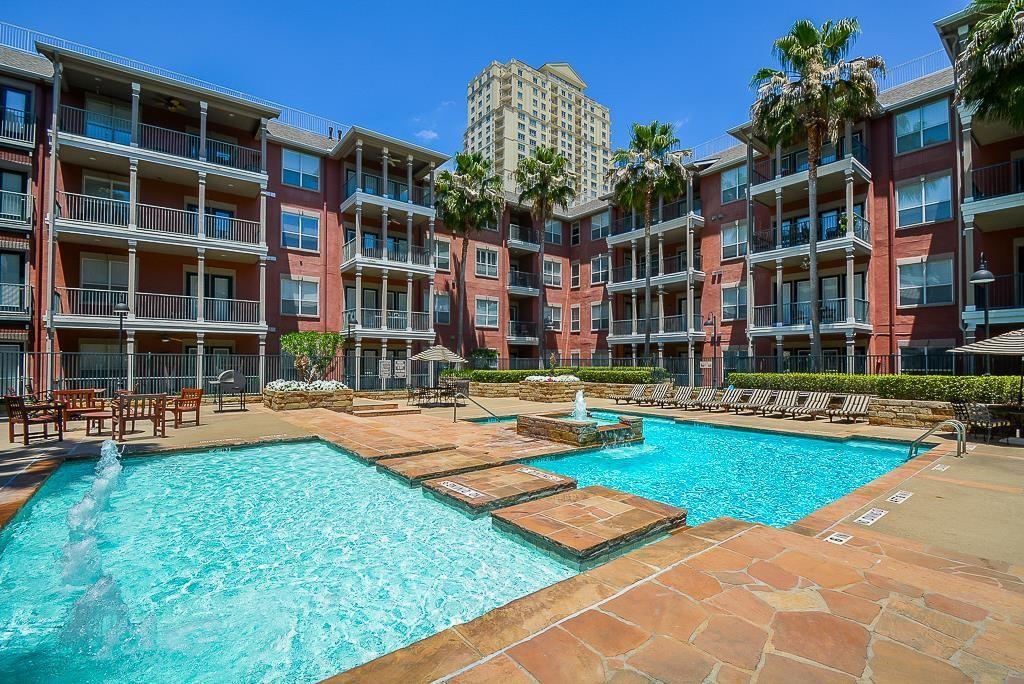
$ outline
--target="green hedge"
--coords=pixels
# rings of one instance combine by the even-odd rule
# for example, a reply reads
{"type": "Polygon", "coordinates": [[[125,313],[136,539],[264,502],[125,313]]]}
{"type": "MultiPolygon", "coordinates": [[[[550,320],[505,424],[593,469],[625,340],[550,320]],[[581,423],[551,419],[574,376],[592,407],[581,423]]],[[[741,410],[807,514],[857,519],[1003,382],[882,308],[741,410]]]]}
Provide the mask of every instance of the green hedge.
{"type": "Polygon", "coordinates": [[[734,372],[729,374],[728,381],[732,386],[753,389],[790,390],[869,394],[883,398],[914,400],[949,401],[957,400],[993,403],[1016,402],[1019,380],[1018,376],[958,376],[936,375],[863,375],[832,373],[746,373],[734,372]]]}
{"type": "Polygon", "coordinates": [[[634,384],[658,382],[667,379],[668,375],[664,369],[645,367],[587,367],[581,368],[560,367],[548,370],[452,370],[444,371],[443,375],[452,377],[467,378],[474,382],[485,383],[512,383],[519,382],[530,376],[537,375],[575,375],[585,382],[634,384]]]}

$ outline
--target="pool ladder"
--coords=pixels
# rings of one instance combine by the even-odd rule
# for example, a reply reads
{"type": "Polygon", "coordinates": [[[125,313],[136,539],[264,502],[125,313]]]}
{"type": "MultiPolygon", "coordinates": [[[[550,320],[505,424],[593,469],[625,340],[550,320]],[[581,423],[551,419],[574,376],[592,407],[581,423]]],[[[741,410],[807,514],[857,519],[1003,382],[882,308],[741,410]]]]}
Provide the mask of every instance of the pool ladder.
{"type": "Polygon", "coordinates": [[[934,425],[912,443],[909,450],[909,458],[913,458],[917,456],[920,445],[925,439],[944,426],[952,427],[957,436],[957,444],[956,457],[961,458],[966,455],[966,427],[963,422],[951,419],[947,419],[939,422],[934,425]]]}

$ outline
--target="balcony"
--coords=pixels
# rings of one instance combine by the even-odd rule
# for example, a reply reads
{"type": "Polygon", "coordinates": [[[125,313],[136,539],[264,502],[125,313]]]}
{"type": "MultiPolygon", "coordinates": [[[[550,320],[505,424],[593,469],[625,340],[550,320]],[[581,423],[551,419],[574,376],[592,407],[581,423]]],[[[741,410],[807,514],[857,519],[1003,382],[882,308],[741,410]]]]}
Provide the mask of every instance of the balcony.
{"type": "Polygon", "coordinates": [[[621,344],[643,341],[649,327],[652,341],[657,342],[696,341],[705,339],[702,315],[695,312],[692,316],[681,314],[664,316],[662,321],[654,317],[648,319],[638,318],[635,323],[629,319],[612,321],[610,328],[609,342],[621,344]]]}
{"type": "Polygon", "coordinates": [[[32,311],[32,286],[16,283],[0,283],[0,319],[19,319],[30,318],[32,311]]]}
{"type": "Polygon", "coordinates": [[[517,224],[509,224],[509,234],[506,243],[510,252],[518,252],[535,253],[539,252],[539,236],[537,231],[530,227],[521,226],[517,224]]]}
{"type": "MultiPolygon", "coordinates": [[[[659,209],[656,205],[652,208],[652,223],[651,230],[652,234],[669,231],[675,228],[684,227],[690,222],[695,227],[703,227],[704,221],[701,212],[701,203],[699,199],[694,200],[692,212],[688,214],[686,210],[686,200],[682,199],[665,205],[659,209]]],[[[643,236],[644,222],[644,217],[638,212],[635,218],[632,213],[620,217],[612,221],[609,227],[609,235],[607,239],[610,245],[624,243],[643,236]]]]}
{"type": "MultiPolygon", "coordinates": [[[[750,334],[772,335],[777,334],[806,334],[810,331],[812,313],[810,302],[790,302],[779,307],[775,304],[755,306],[753,323],[750,327],[750,334]]],[[[869,302],[863,299],[853,299],[853,318],[848,317],[846,298],[830,298],[821,301],[820,316],[820,324],[823,332],[846,332],[852,330],[870,330],[869,311],[869,302]]]]}
{"type": "Polygon", "coordinates": [[[205,153],[201,154],[201,139],[199,135],[160,127],[140,122],[138,126],[138,140],[133,143],[132,121],[63,104],[60,109],[59,129],[61,133],[136,150],[140,149],[168,156],[256,174],[263,173],[261,150],[207,138],[205,153]]]}
{"type": "MultiPolygon", "coordinates": [[[[772,229],[755,230],[751,237],[751,256],[764,255],[753,259],[760,261],[791,256],[802,256],[809,253],[810,231],[809,216],[795,220],[784,221],[779,235],[772,229]]],[[[819,217],[818,254],[838,249],[843,250],[850,244],[864,251],[870,251],[871,247],[870,222],[859,214],[854,213],[852,237],[847,233],[846,215],[830,214],[819,217]]]]}
{"type": "Polygon", "coordinates": [[[1014,324],[1024,322],[1024,272],[1015,274],[996,276],[995,281],[989,284],[986,292],[978,285],[975,290],[975,310],[965,310],[963,316],[965,323],[981,326],[984,322],[984,309],[988,308],[990,324],[1014,324]],[[988,303],[985,307],[986,296],[988,303]]]}
{"type": "Polygon", "coordinates": [[[506,338],[509,343],[514,344],[536,344],[539,342],[538,335],[538,327],[535,322],[519,321],[509,321],[508,325],[506,338]]]}
{"type": "Polygon", "coordinates": [[[129,304],[128,319],[134,321],[158,321],[191,327],[203,324],[227,324],[260,327],[265,327],[260,321],[260,301],[207,297],[203,299],[202,318],[199,309],[199,298],[195,296],[158,293],[135,293],[133,305],[129,303],[129,292],[122,290],[112,290],[66,287],[57,287],[56,292],[55,320],[73,325],[77,319],[109,319],[106,326],[117,325],[115,307],[120,304],[129,304]]]}
{"type": "MultiPolygon", "coordinates": [[[[387,193],[383,192],[384,182],[381,176],[362,172],[363,184],[362,192],[368,195],[387,198],[397,202],[410,203],[420,207],[433,208],[433,200],[428,186],[413,185],[411,194],[407,183],[389,179],[387,183],[387,193]]],[[[349,171],[345,187],[345,199],[355,194],[357,189],[355,172],[349,171]]]]}
{"type": "MultiPolygon", "coordinates": [[[[685,253],[665,258],[661,261],[653,260],[651,276],[652,286],[660,286],[670,290],[688,282],[687,260],[685,253]]],[[[639,261],[636,266],[636,273],[634,277],[632,264],[611,269],[611,278],[607,286],[609,292],[618,292],[638,289],[645,286],[646,278],[646,268],[643,261],[639,261]]],[[[705,275],[701,269],[701,256],[700,252],[695,252],[693,262],[693,277],[698,282],[703,282],[705,275]]]]}
{"type": "MultiPolygon", "coordinates": [[[[786,177],[801,172],[807,171],[807,150],[803,149],[781,156],[781,177],[786,177]]],[[[754,163],[751,176],[752,184],[756,185],[767,182],[775,178],[776,161],[765,156],[754,163]]],[[[823,149],[819,167],[841,160],[845,157],[845,139],[840,139],[838,144],[829,149],[823,149]]],[[[854,137],[852,146],[854,158],[861,162],[865,166],[869,166],[869,157],[868,148],[858,139],[854,137]]]]}
{"type": "Polygon", "coordinates": [[[30,193],[25,193],[6,191],[0,191],[0,226],[25,230],[32,230],[34,199],[30,193]]]}
{"type": "Polygon", "coordinates": [[[368,266],[382,269],[389,268],[424,273],[432,271],[431,256],[428,248],[420,246],[408,246],[401,242],[392,239],[382,240],[365,234],[361,244],[354,237],[344,244],[342,258],[342,271],[358,265],[368,266]]]}
{"type": "Polygon", "coordinates": [[[965,220],[973,220],[980,229],[988,231],[1020,227],[1024,222],[1024,157],[1006,162],[974,169],[971,174],[971,196],[962,205],[965,220]]]}
{"type": "Polygon", "coordinates": [[[386,312],[378,308],[364,308],[358,310],[352,309],[346,309],[343,313],[343,320],[353,319],[358,322],[358,327],[354,331],[357,338],[369,337],[379,339],[395,338],[400,339],[422,339],[433,340],[434,333],[428,312],[390,310],[386,312]]]}
{"type": "MultiPolygon", "coordinates": [[[[782,190],[784,203],[806,198],[807,192],[806,185],[808,176],[807,153],[805,149],[783,155],[780,161],[767,157],[756,160],[751,170],[750,185],[751,195],[770,205],[774,205],[775,190],[782,190]]],[[[865,181],[870,180],[869,153],[867,146],[858,139],[854,137],[851,156],[846,156],[845,139],[840,139],[838,144],[824,148],[818,168],[818,195],[842,189],[847,171],[851,171],[865,181]]]]}
{"type": "MultiPolygon", "coordinates": [[[[206,214],[202,222],[201,231],[198,212],[140,203],[136,205],[136,226],[130,225],[131,203],[126,201],[59,191],[57,201],[57,219],[66,225],[81,224],[73,227],[89,232],[88,226],[119,229],[112,235],[121,238],[126,237],[125,230],[138,233],[133,237],[145,240],[147,235],[152,235],[151,239],[161,241],[160,237],[182,238],[186,242],[216,241],[256,247],[262,246],[260,222],[210,214],[206,214]]],[[[219,244],[223,248],[229,245],[219,244]]]]}
{"type": "Polygon", "coordinates": [[[508,275],[508,291],[510,295],[529,296],[538,296],[540,292],[540,282],[538,274],[520,271],[510,271],[508,275]]]}
{"type": "Polygon", "coordinates": [[[31,112],[5,107],[0,107],[0,142],[12,144],[22,147],[33,147],[35,139],[35,121],[31,112]]]}

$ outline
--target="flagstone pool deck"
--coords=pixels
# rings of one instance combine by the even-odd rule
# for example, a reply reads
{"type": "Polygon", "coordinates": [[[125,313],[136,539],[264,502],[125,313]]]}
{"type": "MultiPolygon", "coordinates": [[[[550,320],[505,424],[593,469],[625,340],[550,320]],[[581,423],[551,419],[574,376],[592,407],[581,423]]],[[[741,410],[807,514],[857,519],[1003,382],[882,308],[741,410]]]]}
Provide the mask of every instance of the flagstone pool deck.
{"type": "MultiPolygon", "coordinates": [[[[956,459],[951,441],[938,438],[936,447],[783,530],[721,518],[695,527],[679,526],[667,536],[549,587],[335,677],[334,681],[377,682],[757,681],[762,682],[833,681],[1024,681],[1024,483],[1024,449],[972,443],[968,458],[956,459]],[[888,512],[869,526],[854,521],[872,507],[888,512]],[[842,546],[824,540],[836,533],[851,535],[842,546]],[[899,490],[913,494],[901,503],[887,501],[899,490]]],[[[519,521],[559,508],[557,497],[589,497],[585,487],[520,503],[535,493],[524,478],[511,475],[522,462],[566,447],[514,434],[514,424],[477,424],[461,420],[486,415],[474,406],[459,410],[459,422],[453,423],[451,409],[429,409],[416,416],[359,418],[320,409],[277,414],[257,405],[245,414],[206,414],[200,427],[169,430],[167,439],[131,437],[129,454],[317,437],[343,447],[371,466],[403,473],[411,486],[457,463],[477,463],[479,468],[426,480],[424,487],[435,491],[440,478],[492,496],[494,515],[519,508],[519,521]]],[[[95,457],[100,442],[77,429],[64,442],[0,448],[0,528],[66,457],[95,457]]],[[[848,424],[635,408],[628,412],[724,425],[834,438],[863,437],[912,441],[921,431],[848,424]]],[[[544,412],[569,406],[496,399],[481,402],[496,413],[544,412]]],[[[577,521],[567,508],[555,518],[583,526],[598,523],[592,510],[577,521]]],[[[455,505],[456,494],[449,490],[438,498],[455,505]]],[[[615,408],[609,401],[593,400],[592,408],[615,408]]]]}

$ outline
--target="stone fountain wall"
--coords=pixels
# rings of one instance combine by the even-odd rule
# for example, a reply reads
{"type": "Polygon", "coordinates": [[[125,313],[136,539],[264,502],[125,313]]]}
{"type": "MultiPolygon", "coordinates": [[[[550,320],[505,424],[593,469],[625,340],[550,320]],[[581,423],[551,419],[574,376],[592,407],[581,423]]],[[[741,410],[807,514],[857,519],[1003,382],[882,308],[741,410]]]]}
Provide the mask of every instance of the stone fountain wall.
{"type": "Polygon", "coordinates": [[[618,425],[598,425],[594,420],[572,420],[567,413],[521,415],[517,417],[517,434],[569,444],[580,447],[597,446],[606,444],[643,441],[643,425],[641,417],[627,416],[620,416],[618,425]]]}

